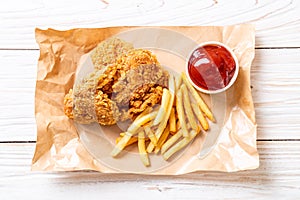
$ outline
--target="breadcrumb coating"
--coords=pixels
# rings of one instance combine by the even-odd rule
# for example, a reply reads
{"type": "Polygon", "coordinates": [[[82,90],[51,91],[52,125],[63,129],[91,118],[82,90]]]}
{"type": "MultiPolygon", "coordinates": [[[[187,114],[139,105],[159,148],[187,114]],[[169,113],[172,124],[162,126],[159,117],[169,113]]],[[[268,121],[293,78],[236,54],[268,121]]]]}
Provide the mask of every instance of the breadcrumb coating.
{"type": "MultiPolygon", "coordinates": [[[[65,115],[79,123],[87,124],[97,122],[102,125],[113,125],[119,120],[123,121],[132,118],[137,114],[141,112],[148,107],[156,104],[160,101],[162,93],[162,88],[166,86],[168,73],[164,71],[158,62],[156,56],[147,50],[139,49],[132,49],[121,55],[118,53],[114,54],[119,57],[115,61],[115,62],[99,70],[101,68],[96,68],[94,72],[91,73],[65,95],[64,102],[65,115]],[[141,94],[140,98],[137,98],[137,94],[141,94]]],[[[98,66],[106,64],[100,58],[99,62],[93,60],[98,66]]],[[[96,58],[94,50],[92,57],[94,59],[96,58]]]]}

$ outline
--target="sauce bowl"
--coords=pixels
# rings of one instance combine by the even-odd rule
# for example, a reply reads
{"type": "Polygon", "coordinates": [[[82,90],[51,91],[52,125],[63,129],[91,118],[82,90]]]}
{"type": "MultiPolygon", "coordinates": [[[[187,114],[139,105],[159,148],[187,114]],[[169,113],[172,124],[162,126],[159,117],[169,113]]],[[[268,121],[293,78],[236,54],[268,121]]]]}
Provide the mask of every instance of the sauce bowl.
{"type": "Polygon", "coordinates": [[[236,80],[239,72],[239,65],[238,60],[231,48],[224,44],[220,42],[214,41],[209,41],[200,44],[193,49],[187,58],[186,68],[185,68],[187,76],[189,80],[196,89],[201,92],[208,94],[214,94],[226,91],[227,89],[231,87],[236,80]]]}

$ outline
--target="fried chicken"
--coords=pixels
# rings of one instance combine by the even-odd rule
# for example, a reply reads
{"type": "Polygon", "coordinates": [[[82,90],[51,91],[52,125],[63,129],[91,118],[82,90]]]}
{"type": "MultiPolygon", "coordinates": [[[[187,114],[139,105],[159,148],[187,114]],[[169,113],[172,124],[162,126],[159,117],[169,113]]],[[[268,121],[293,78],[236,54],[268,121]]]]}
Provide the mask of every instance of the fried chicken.
{"type": "Polygon", "coordinates": [[[107,39],[97,45],[98,46],[92,50],[91,54],[91,58],[95,68],[100,70],[109,65],[115,63],[118,57],[124,54],[133,49],[133,45],[132,44],[122,40],[118,38],[113,37],[108,39],[107,39]]]}
{"type": "Polygon", "coordinates": [[[95,69],[93,73],[90,74],[66,94],[64,101],[64,109],[65,113],[69,118],[73,118],[76,122],[86,124],[94,122],[97,122],[102,125],[110,125],[114,124],[119,120],[126,120],[141,112],[148,106],[156,104],[160,101],[161,95],[160,89],[165,86],[168,74],[162,69],[155,56],[149,50],[135,49],[120,56],[115,63],[107,66],[102,70],[95,69]],[[136,98],[130,98],[134,96],[133,92],[140,87],[149,87],[142,99],[136,98]],[[139,105],[133,101],[145,101],[139,105]]]}
{"type": "Polygon", "coordinates": [[[158,64],[144,64],[139,66],[128,71],[124,77],[113,85],[113,92],[112,100],[115,101],[120,111],[121,110],[128,110],[130,118],[134,118],[134,116],[145,110],[148,106],[152,106],[158,103],[161,99],[162,91],[163,87],[167,87],[168,73],[158,64]]]}
{"type": "Polygon", "coordinates": [[[154,84],[146,84],[136,89],[131,96],[129,103],[129,108],[128,112],[131,117],[133,118],[146,109],[150,106],[151,107],[152,107],[160,102],[161,100],[162,95],[163,91],[163,86],[154,84]]]}

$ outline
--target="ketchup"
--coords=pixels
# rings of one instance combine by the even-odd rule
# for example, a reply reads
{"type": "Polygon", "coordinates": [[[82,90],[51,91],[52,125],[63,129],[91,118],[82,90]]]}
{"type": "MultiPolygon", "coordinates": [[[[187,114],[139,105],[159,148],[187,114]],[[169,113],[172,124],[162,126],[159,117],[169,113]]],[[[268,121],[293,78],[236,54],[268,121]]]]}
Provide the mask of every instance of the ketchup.
{"type": "Polygon", "coordinates": [[[228,50],[222,46],[218,45],[210,44],[212,45],[207,45],[200,47],[193,51],[189,59],[188,64],[188,72],[192,81],[199,87],[208,90],[216,90],[221,89],[227,86],[232,78],[236,69],[235,61],[228,50]]]}

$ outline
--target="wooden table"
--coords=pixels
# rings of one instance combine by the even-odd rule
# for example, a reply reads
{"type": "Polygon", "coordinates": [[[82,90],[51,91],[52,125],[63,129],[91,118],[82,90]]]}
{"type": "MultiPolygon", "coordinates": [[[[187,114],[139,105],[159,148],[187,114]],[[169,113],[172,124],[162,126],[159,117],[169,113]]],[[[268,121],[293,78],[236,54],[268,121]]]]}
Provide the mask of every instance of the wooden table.
{"type": "Polygon", "coordinates": [[[300,199],[300,14],[300,0],[290,0],[216,0],[188,1],[154,0],[150,1],[134,0],[123,1],[109,0],[62,1],[56,0],[49,1],[37,0],[10,0],[1,2],[0,11],[0,163],[0,199],[61,199],[65,198],[80,199],[112,199],[129,197],[133,199],[198,199],[202,198],[209,199],[223,198],[228,199],[264,199],[268,197],[278,199],[300,199]],[[147,176],[127,174],[115,175],[83,171],[79,172],[55,173],[31,172],[30,167],[36,140],[36,128],[34,112],[35,81],[39,51],[34,38],[34,27],[44,28],[67,29],[75,27],[99,27],[123,25],[228,25],[240,23],[252,23],[256,25],[256,56],[251,70],[252,92],[255,104],[258,127],[257,143],[260,156],[260,167],[256,170],[233,173],[201,172],[178,176],[147,176]]]}

